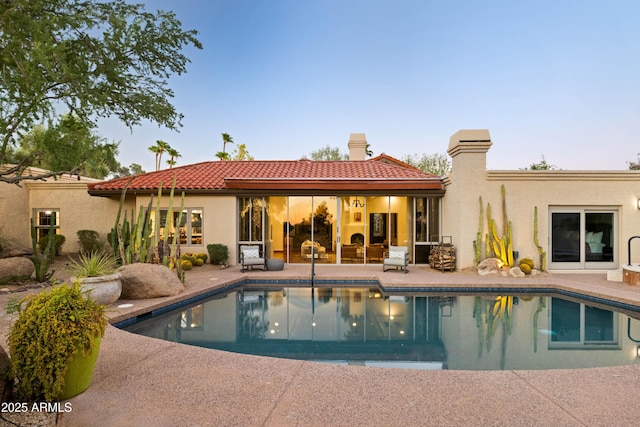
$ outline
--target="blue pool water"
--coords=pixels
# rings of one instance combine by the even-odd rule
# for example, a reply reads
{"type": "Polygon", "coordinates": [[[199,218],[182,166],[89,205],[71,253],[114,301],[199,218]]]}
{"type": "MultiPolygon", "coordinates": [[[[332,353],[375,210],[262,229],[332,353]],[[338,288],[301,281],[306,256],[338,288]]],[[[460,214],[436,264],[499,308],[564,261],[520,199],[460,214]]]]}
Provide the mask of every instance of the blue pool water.
{"type": "Polygon", "coordinates": [[[406,367],[417,369],[453,369],[472,370],[577,368],[634,364],[639,360],[640,322],[631,310],[618,311],[602,302],[581,300],[573,296],[512,294],[505,296],[494,295],[410,293],[385,293],[372,283],[362,287],[355,284],[310,287],[273,283],[249,285],[155,315],[117,325],[130,332],[181,343],[234,352],[276,357],[376,366],[406,367]]]}

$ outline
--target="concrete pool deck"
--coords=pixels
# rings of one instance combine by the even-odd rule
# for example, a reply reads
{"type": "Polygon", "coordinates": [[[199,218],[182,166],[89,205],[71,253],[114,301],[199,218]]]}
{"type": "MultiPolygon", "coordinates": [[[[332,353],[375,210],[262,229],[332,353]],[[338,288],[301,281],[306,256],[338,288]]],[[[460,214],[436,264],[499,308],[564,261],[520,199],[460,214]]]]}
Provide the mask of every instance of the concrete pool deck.
{"type": "MultiPolygon", "coordinates": [[[[538,425],[542,426],[599,425],[630,425],[638,421],[637,401],[640,394],[640,364],[622,367],[537,371],[424,371],[337,365],[242,355],[178,344],[140,336],[109,326],[103,341],[92,385],[87,391],[71,399],[72,411],[58,416],[58,426],[173,426],[177,425],[200,426],[260,425],[269,426],[387,425],[391,426],[426,425],[446,426],[469,425],[538,425]]],[[[482,277],[468,273],[443,273],[416,266],[409,266],[410,273],[382,272],[381,266],[330,266],[316,265],[316,279],[379,279],[384,286],[411,287],[473,288],[493,286],[576,290],[640,306],[640,288],[606,280],[606,274],[557,274],[523,278],[482,277]]],[[[128,318],[245,278],[282,279],[309,278],[309,265],[287,265],[283,271],[241,273],[238,267],[221,270],[209,265],[187,272],[187,290],[177,297],[118,302],[108,309],[112,321],[128,318]],[[123,303],[134,304],[130,309],[117,309],[123,303]]]]}

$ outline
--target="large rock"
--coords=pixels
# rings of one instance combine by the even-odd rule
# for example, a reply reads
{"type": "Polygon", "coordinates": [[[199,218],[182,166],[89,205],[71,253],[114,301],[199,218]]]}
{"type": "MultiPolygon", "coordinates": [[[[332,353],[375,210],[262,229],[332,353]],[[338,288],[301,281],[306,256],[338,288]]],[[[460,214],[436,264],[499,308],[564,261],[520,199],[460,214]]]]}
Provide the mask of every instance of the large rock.
{"type": "Polygon", "coordinates": [[[509,271],[509,276],[512,277],[520,278],[525,277],[525,273],[518,267],[512,267],[509,271]]]}
{"type": "Polygon", "coordinates": [[[163,265],[140,263],[135,263],[120,267],[117,271],[121,274],[122,288],[121,299],[143,299],[177,295],[184,290],[184,286],[178,278],[175,272],[163,265]]]}
{"type": "Polygon", "coordinates": [[[21,257],[10,257],[6,258],[0,259],[0,283],[6,283],[15,280],[22,281],[27,280],[32,276],[35,271],[35,267],[32,261],[27,258],[21,257]]]}
{"type": "Polygon", "coordinates": [[[502,261],[496,258],[489,258],[482,261],[478,266],[478,274],[482,276],[492,274],[496,274],[500,273],[503,265],[502,261]]]}
{"type": "Polygon", "coordinates": [[[17,257],[32,257],[34,251],[30,248],[22,247],[11,247],[3,249],[0,253],[0,258],[17,257]]]}

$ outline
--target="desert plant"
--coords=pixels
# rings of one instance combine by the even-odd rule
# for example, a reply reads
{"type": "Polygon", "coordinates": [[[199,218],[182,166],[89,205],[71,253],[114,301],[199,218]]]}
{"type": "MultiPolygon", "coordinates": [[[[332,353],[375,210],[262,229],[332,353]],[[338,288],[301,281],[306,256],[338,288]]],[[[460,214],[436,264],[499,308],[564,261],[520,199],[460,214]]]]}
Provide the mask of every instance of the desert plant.
{"type": "Polygon", "coordinates": [[[60,254],[60,250],[66,239],[64,235],[50,233],[39,238],[38,244],[39,252],[44,254],[45,249],[49,245],[49,241],[52,240],[54,245],[54,250],[48,254],[52,261],[55,256],[60,254]]]}
{"type": "Polygon", "coordinates": [[[65,284],[52,286],[51,290],[28,296],[23,301],[26,305],[23,310],[18,304],[19,315],[12,328],[8,340],[11,355],[10,368],[11,376],[14,380],[16,397],[23,401],[55,401],[65,397],[65,377],[70,361],[77,357],[89,355],[99,344],[98,338],[104,335],[107,322],[104,312],[104,306],[99,305],[89,298],[85,298],[78,283],[69,286],[65,284]]]}
{"type": "Polygon", "coordinates": [[[80,244],[82,253],[100,252],[105,249],[105,242],[97,231],[93,230],[78,230],[76,233],[80,244]]]}
{"type": "Polygon", "coordinates": [[[103,251],[97,251],[99,252],[82,253],[79,255],[77,260],[70,258],[68,269],[72,276],[79,277],[95,277],[109,275],[115,271],[117,264],[112,255],[103,251]]]}
{"type": "Polygon", "coordinates": [[[193,267],[193,265],[190,260],[186,259],[182,259],[181,261],[180,259],[180,266],[182,270],[187,271],[192,269],[193,267]]]}
{"type": "Polygon", "coordinates": [[[534,243],[538,251],[540,266],[540,271],[546,271],[547,255],[545,251],[543,250],[542,246],[540,246],[538,238],[538,210],[536,205],[534,208],[534,216],[533,235],[534,243]]]}
{"type": "Polygon", "coordinates": [[[202,252],[196,255],[197,258],[202,259],[205,264],[208,258],[208,255],[206,253],[202,252]]]}
{"type": "Polygon", "coordinates": [[[224,264],[228,261],[229,255],[229,251],[227,246],[223,244],[208,244],[207,247],[211,264],[220,265],[224,264]]]}
{"type": "MultiPolygon", "coordinates": [[[[32,244],[32,248],[34,256],[33,258],[35,274],[35,279],[39,282],[43,282],[48,281],[51,276],[53,275],[54,271],[49,272],[49,268],[53,260],[53,256],[49,255],[55,250],[55,239],[47,239],[48,243],[44,249],[42,258],[38,255],[37,246],[37,232],[33,218],[30,218],[30,227],[32,244]]],[[[49,229],[49,234],[53,236],[54,227],[52,222],[49,229]]]]}

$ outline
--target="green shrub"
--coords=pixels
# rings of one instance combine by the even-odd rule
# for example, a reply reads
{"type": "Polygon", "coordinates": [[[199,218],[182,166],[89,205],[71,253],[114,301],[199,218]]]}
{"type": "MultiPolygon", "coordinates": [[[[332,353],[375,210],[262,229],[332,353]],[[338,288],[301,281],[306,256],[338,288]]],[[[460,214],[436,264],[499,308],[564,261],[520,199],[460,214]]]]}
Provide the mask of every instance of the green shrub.
{"type": "Polygon", "coordinates": [[[227,246],[223,244],[208,244],[207,247],[211,264],[218,265],[224,264],[228,261],[229,255],[229,251],[227,246]]]}
{"type": "Polygon", "coordinates": [[[68,268],[72,276],[79,277],[96,277],[108,275],[113,273],[117,267],[117,263],[110,253],[102,251],[103,252],[97,252],[81,253],[77,260],[70,258],[68,268]]]}
{"type": "Polygon", "coordinates": [[[97,231],[93,230],[79,230],[76,232],[81,248],[81,252],[87,254],[91,253],[95,253],[104,251],[105,247],[105,241],[101,239],[100,235],[97,231]]]}
{"type": "Polygon", "coordinates": [[[193,264],[188,260],[186,259],[182,259],[180,262],[180,266],[182,270],[187,271],[192,269],[193,268],[193,264]]]}
{"type": "Polygon", "coordinates": [[[8,340],[11,357],[10,362],[11,376],[16,380],[15,391],[17,398],[23,401],[56,401],[63,392],[68,361],[78,354],[89,355],[96,344],[96,338],[104,335],[107,322],[104,312],[104,306],[96,304],[93,299],[85,298],[77,282],[71,286],[63,284],[27,297],[21,302],[26,302],[26,307],[21,310],[21,304],[17,305],[19,316],[12,327],[8,340]]]}
{"type": "Polygon", "coordinates": [[[40,253],[44,253],[47,246],[50,238],[55,238],[55,251],[50,254],[51,260],[56,255],[60,255],[60,250],[66,239],[65,236],[58,234],[52,234],[54,235],[47,234],[49,235],[42,236],[38,242],[38,248],[40,253]]]}

